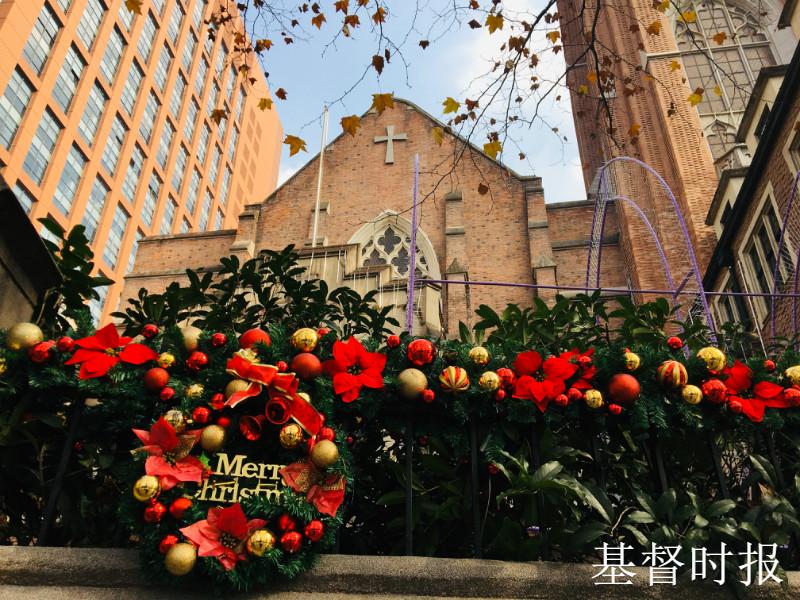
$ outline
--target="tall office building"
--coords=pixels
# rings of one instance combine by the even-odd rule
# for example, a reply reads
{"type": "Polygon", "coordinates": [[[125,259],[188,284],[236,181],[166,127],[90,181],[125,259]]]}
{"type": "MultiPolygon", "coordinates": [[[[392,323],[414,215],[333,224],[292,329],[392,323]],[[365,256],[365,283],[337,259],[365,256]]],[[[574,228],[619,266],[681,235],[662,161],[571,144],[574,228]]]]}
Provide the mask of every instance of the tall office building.
{"type": "Polygon", "coordinates": [[[275,110],[259,110],[258,99],[269,96],[266,81],[257,65],[244,76],[238,69],[241,59],[231,56],[233,28],[210,38],[204,21],[222,5],[235,15],[235,3],[219,0],[143,0],[140,14],[132,14],[121,0],[3,0],[0,5],[0,171],[35,221],[49,215],[67,229],[82,222],[92,243],[99,272],[119,282],[102,290],[102,301],[90,306],[95,317],[102,321],[119,306],[122,276],[132,268],[138,243],[143,236],[206,231],[235,226],[243,204],[265,198],[275,188],[281,147],[281,127],[275,110]],[[228,115],[217,124],[209,117],[214,109],[224,109],[228,115]]]}

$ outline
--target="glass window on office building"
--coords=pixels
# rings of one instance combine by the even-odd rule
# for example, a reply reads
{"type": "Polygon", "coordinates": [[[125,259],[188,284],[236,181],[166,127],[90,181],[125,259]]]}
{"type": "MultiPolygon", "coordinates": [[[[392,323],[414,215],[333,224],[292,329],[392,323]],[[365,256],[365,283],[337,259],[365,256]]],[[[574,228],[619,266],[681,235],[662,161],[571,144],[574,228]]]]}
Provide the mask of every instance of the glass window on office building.
{"type": "MultiPolygon", "coordinates": [[[[218,127],[218,136],[221,144],[225,138],[227,130],[228,122],[228,118],[224,117],[220,119],[218,127]]],[[[223,111],[226,107],[223,107],[223,111]]]]}
{"type": "Polygon", "coordinates": [[[125,41],[121,32],[115,26],[109,38],[107,46],[100,65],[101,72],[105,75],[106,79],[109,83],[113,83],[125,48],[125,41]]]}
{"type": "Polygon", "coordinates": [[[174,127],[168,119],[165,123],[161,133],[158,150],[156,156],[156,161],[161,167],[165,169],[167,164],[167,160],[169,155],[174,135],[176,131],[174,127]]]}
{"type": "Polygon", "coordinates": [[[120,21],[124,26],[126,30],[130,32],[132,27],[133,22],[135,18],[135,13],[127,8],[124,1],[120,7],[119,13],[118,14],[120,21]]]}
{"type": "Polygon", "coordinates": [[[187,112],[184,133],[187,139],[191,143],[193,140],[197,120],[200,108],[196,101],[193,98],[190,103],[187,112]]]}
{"type": "Polygon", "coordinates": [[[192,11],[192,21],[195,28],[198,32],[202,30],[202,24],[204,11],[206,4],[206,0],[194,0],[194,5],[192,11]]]}
{"type": "Polygon", "coordinates": [[[153,5],[156,9],[156,10],[159,15],[162,15],[164,10],[165,0],[153,0],[153,5]]]}
{"type": "Polygon", "coordinates": [[[93,240],[98,227],[109,190],[108,186],[98,177],[95,180],[89,196],[85,211],[81,222],[84,226],[86,231],[86,236],[91,240],[93,240]]]}
{"type": "Polygon", "coordinates": [[[203,203],[201,207],[199,226],[199,231],[205,231],[208,225],[211,205],[213,201],[213,198],[210,191],[206,189],[206,191],[203,203]]]}
{"type": "Polygon", "coordinates": [[[186,40],[184,41],[182,53],[182,65],[186,73],[189,74],[193,63],[194,54],[198,41],[196,35],[190,31],[187,36],[186,40]]]}
{"type": "Polygon", "coordinates": [[[0,142],[5,148],[9,149],[22,120],[23,114],[31,99],[34,90],[32,85],[18,67],[12,74],[3,95],[0,99],[0,142]]]}
{"type": "Polygon", "coordinates": [[[53,88],[52,95],[57,105],[66,113],[68,110],[75,93],[86,64],[74,44],[71,44],[66,53],[64,61],[58,75],[56,83],[53,88]]]}
{"type": "Polygon", "coordinates": [[[177,45],[183,20],[185,15],[180,5],[177,2],[173,7],[173,9],[168,26],[167,32],[169,38],[177,48],[177,45]]]}
{"type": "Polygon", "coordinates": [[[148,13],[137,43],[137,47],[142,59],[148,63],[158,27],[158,25],[152,14],[148,13]]]}
{"type": "Polygon", "coordinates": [[[213,58],[213,47],[216,40],[210,36],[206,33],[205,35],[204,48],[205,53],[208,55],[209,59],[213,58]]]}
{"type": "Polygon", "coordinates": [[[95,324],[99,324],[100,319],[102,312],[108,293],[108,287],[99,287],[94,289],[99,297],[88,302],[90,313],[95,324]]]}
{"type": "Polygon", "coordinates": [[[108,236],[103,252],[103,259],[112,269],[116,269],[118,259],[129,217],[128,213],[124,209],[121,204],[117,204],[109,231],[108,236]]]}
{"type": "Polygon", "coordinates": [[[49,5],[45,4],[40,12],[28,37],[27,42],[23,50],[23,55],[27,61],[37,74],[41,75],[45,64],[54,44],[55,39],[61,26],[59,21],[54,12],[49,5]]]}
{"type": "Polygon", "coordinates": [[[128,258],[128,263],[126,267],[126,273],[132,272],[134,266],[140,240],[144,235],[141,230],[137,229],[132,245],[128,258]]]}
{"type": "Polygon", "coordinates": [[[194,84],[196,95],[197,93],[198,98],[202,98],[202,95],[209,67],[209,63],[205,58],[201,58],[198,68],[198,72],[195,78],[194,84]]]}
{"type": "Polygon", "coordinates": [[[177,119],[179,115],[182,104],[187,83],[183,75],[179,74],[176,79],[173,90],[170,102],[170,106],[171,114],[177,119]]]}
{"type": "Polygon", "coordinates": [[[56,2],[65,14],[67,13],[69,8],[71,4],[71,0],[56,0],[56,2]]]}
{"type": "Polygon", "coordinates": [[[142,211],[142,216],[145,224],[149,227],[152,225],[154,215],[157,207],[158,199],[161,190],[162,182],[156,173],[152,172],[148,186],[142,211]]]}
{"type": "Polygon", "coordinates": [[[224,220],[224,216],[221,210],[217,208],[214,226],[214,230],[218,230],[222,229],[223,222],[224,220]]]}
{"type": "Polygon", "coordinates": [[[176,202],[171,196],[168,203],[166,204],[162,218],[160,233],[164,235],[171,233],[178,207],[176,202]]]}
{"type": "Polygon", "coordinates": [[[70,150],[63,168],[59,182],[54,193],[54,204],[62,214],[66,216],[70,213],[81,178],[87,162],[87,158],[83,154],[77,147],[73,145],[70,150]]]}
{"type": "Polygon", "coordinates": [[[120,100],[128,115],[133,115],[135,104],[138,97],[144,75],[143,71],[135,60],[131,63],[129,72],[124,85],[120,100]]]}
{"type": "Polygon", "coordinates": [[[13,190],[15,195],[26,212],[30,213],[36,201],[35,197],[18,181],[13,190]]]}
{"type": "Polygon", "coordinates": [[[41,185],[43,178],[59,136],[63,128],[49,108],[43,114],[23,164],[23,169],[37,184],[41,185]]]}
{"type": "Polygon", "coordinates": [[[183,144],[181,144],[178,152],[176,158],[172,176],[172,185],[176,191],[180,192],[189,158],[188,152],[183,144]]]}
{"type": "Polygon", "coordinates": [[[180,228],[180,233],[189,233],[191,228],[191,226],[188,220],[184,217],[182,220],[181,229],[180,228]]]}
{"type": "Polygon", "coordinates": [[[149,144],[151,141],[153,130],[160,107],[160,103],[154,92],[151,90],[148,96],[139,130],[144,140],[149,144]]]}
{"type": "Polygon", "coordinates": [[[216,76],[221,80],[222,71],[223,71],[227,57],[227,49],[223,41],[219,46],[217,55],[216,64],[216,76]]]}
{"type": "Polygon", "coordinates": [[[224,206],[226,204],[229,191],[230,183],[232,177],[232,173],[230,168],[226,166],[224,171],[222,185],[220,192],[219,203],[224,206]]]}
{"type": "Polygon", "coordinates": [[[106,6],[99,0],[88,0],[84,9],[77,27],[78,38],[82,41],[87,50],[91,49],[98,33],[103,16],[106,10],[106,6]]]}
{"type": "Polygon", "coordinates": [[[122,185],[122,190],[124,195],[130,202],[134,201],[136,192],[142,173],[145,160],[145,154],[139,145],[135,144],[129,163],[125,178],[122,185]]]}
{"type": "Polygon", "coordinates": [[[164,45],[161,50],[161,53],[154,74],[154,79],[159,89],[163,92],[165,88],[169,72],[173,58],[172,54],[168,47],[164,45]]]}
{"type": "Polygon", "coordinates": [[[229,71],[226,90],[226,94],[228,99],[232,102],[233,98],[233,94],[237,76],[237,72],[233,65],[231,65],[229,71]]]}
{"type": "Polygon", "coordinates": [[[203,122],[203,127],[201,131],[199,143],[196,151],[198,162],[201,166],[205,163],[211,131],[207,123],[203,122]]]}
{"type": "Polygon", "coordinates": [[[209,178],[211,185],[216,185],[220,163],[221,157],[221,151],[219,146],[215,145],[214,150],[211,157],[211,162],[209,166],[209,178]]]}
{"type": "Polygon", "coordinates": [[[110,175],[113,175],[116,170],[119,158],[128,130],[126,125],[119,115],[116,115],[106,143],[105,151],[101,158],[101,162],[105,167],[110,175]]]}
{"type": "Polygon", "coordinates": [[[246,95],[244,87],[240,86],[239,91],[239,95],[237,100],[236,109],[236,121],[241,123],[242,113],[244,105],[246,99],[246,95]]]}
{"type": "Polygon", "coordinates": [[[94,144],[94,139],[106,105],[108,97],[98,82],[96,81],[89,94],[84,112],[78,127],[78,130],[82,138],[91,146],[94,144]]]}
{"type": "Polygon", "coordinates": [[[211,89],[209,93],[207,107],[207,113],[209,114],[216,108],[219,96],[220,90],[218,85],[215,80],[212,83],[211,89]]]}
{"type": "Polygon", "coordinates": [[[234,161],[235,155],[238,139],[239,131],[234,125],[228,145],[228,157],[231,163],[235,162],[234,161]]]}
{"type": "Polygon", "coordinates": [[[197,169],[193,169],[192,176],[186,202],[186,213],[192,216],[196,208],[196,205],[200,190],[201,175],[197,169]]]}

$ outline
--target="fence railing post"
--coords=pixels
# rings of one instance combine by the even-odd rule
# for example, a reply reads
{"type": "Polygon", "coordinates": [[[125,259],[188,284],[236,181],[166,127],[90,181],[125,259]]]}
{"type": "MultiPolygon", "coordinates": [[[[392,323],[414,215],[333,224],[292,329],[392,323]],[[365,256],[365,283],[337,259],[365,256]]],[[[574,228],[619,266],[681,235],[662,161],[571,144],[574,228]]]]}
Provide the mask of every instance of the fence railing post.
{"type": "Polygon", "coordinates": [[[413,416],[408,414],[405,435],[405,478],[406,482],[405,491],[405,553],[409,556],[413,555],[413,467],[414,429],[413,416]]]}
{"type": "Polygon", "coordinates": [[[708,431],[706,435],[707,439],[707,443],[711,454],[714,467],[720,491],[724,499],[730,499],[730,494],[724,472],[723,471],[721,461],[721,456],[712,432],[708,431]]]}
{"type": "Polygon", "coordinates": [[[482,558],[481,515],[480,508],[480,488],[479,471],[478,448],[478,435],[476,417],[472,415],[469,422],[470,447],[471,486],[472,508],[473,532],[474,556],[477,558],[482,558]]]}

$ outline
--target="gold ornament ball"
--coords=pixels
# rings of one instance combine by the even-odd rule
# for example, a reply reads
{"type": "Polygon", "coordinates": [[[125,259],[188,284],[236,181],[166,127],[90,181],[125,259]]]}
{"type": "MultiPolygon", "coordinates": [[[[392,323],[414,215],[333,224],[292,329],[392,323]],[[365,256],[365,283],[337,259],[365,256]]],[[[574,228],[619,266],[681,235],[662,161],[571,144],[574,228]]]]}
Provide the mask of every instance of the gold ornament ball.
{"type": "Polygon", "coordinates": [[[204,385],[197,383],[189,385],[186,389],[186,396],[191,399],[197,400],[203,395],[204,391],[204,385]]]}
{"type": "Polygon", "coordinates": [[[601,408],[604,404],[602,393],[598,390],[594,389],[590,389],[585,392],[584,397],[585,402],[588,407],[594,409],[601,408]]]}
{"type": "Polygon", "coordinates": [[[785,377],[791,384],[796,386],[800,384],[800,365],[796,365],[786,369],[784,373],[785,377]]]}
{"type": "Polygon", "coordinates": [[[44,337],[42,330],[37,325],[27,322],[15,323],[7,332],[6,337],[6,344],[8,348],[15,351],[26,350],[43,341],[44,337]]]}
{"type": "Polygon", "coordinates": [[[155,497],[160,491],[160,483],[157,477],[150,475],[144,475],[135,482],[132,489],[132,493],[135,499],[140,502],[145,502],[155,497]]]}
{"type": "Polygon", "coordinates": [[[174,365],[176,361],[176,357],[172,353],[168,352],[164,352],[159,355],[157,361],[158,365],[163,368],[168,369],[174,365]]]}
{"type": "Polygon", "coordinates": [[[418,397],[420,393],[428,387],[428,382],[427,378],[423,372],[414,368],[408,368],[399,373],[398,378],[398,389],[401,396],[405,399],[410,400],[418,397]]]}
{"type": "Polygon", "coordinates": [[[240,379],[234,379],[229,382],[226,386],[224,392],[226,399],[230,398],[234,393],[245,391],[250,387],[250,383],[244,380],[240,379]]]}
{"type": "Polygon", "coordinates": [[[171,574],[175,576],[182,576],[191,572],[195,565],[197,557],[196,549],[192,544],[186,543],[175,543],[167,552],[165,556],[164,563],[166,570],[171,574]]]}
{"type": "Polygon", "coordinates": [[[641,360],[637,353],[628,351],[624,353],[625,366],[627,370],[632,372],[637,370],[641,364],[641,360]]]}
{"type": "Polygon", "coordinates": [[[293,333],[290,340],[293,347],[299,351],[304,352],[311,352],[316,348],[319,337],[315,330],[310,328],[301,328],[293,333]]]}
{"type": "Polygon", "coordinates": [[[488,364],[490,360],[490,354],[486,348],[481,346],[476,346],[471,349],[468,354],[469,359],[477,366],[484,366],[488,364]]]}
{"type": "Polygon", "coordinates": [[[279,433],[279,441],[282,446],[287,449],[293,449],[298,447],[303,441],[303,432],[299,425],[295,423],[288,423],[282,427],[279,433]]]}
{"type": "Polygon", "coordinates": [[[682,389],[681,394],[683,401],[691,405],[695,405],[701,402],[703,396],[702,392],[700,388],[694,385],[688,384],[682,389]]]}
{"type": "Polygon", "coordinates": [[[314,446],[311,452],[311,460],[318,468],[326,468],[336,463],[339,457],[339,450],[335,443],[328,440],[319,440],[314,446]]]}
{"type": "Polygon", "coordinates": [[[190,325],[181,329],[185,349],[190,352],[196,351],[199,347],[199,339],[202,333],[202,330],[194,326],[190,325]]]}
{"type": "Polygon", "coordinates": [[[218,452],[222,447],[225,440],[225,429],[218,425],[213,424],[203,428],[200,438],[200,443],[203,449],[209,452],[218,452]]]}
{"type": "Polygon", "coordinates": [[[246,547],[249,554],[257,557],[261,557],[273,548],[276,542],[276,539],[273,533],[267,529],[260,529],[253,532],[248,539],[246,543],[246,547]]]}
{"type": "Polygon", "coordinates": [[[717,372],[721,371],[726,367],[727,361],[725,354],[717,348],[709,346],[703,348],[697,352],[697,357],[703,360],[709,370],[717,372]]]}
{"type": "Polygon", "coordinates": [[[501,382],[500,377],[493,371],[487,371],[482,374],[479,379],[478,384],[481,389],[485,391],[495,391],[499,389],[501,382]]]}
{"type": "Polygon", "coordinates": [[[186,427],[186,419],[183,413],[180,409],[170,409],[162,416],[175,430],[178,434],[184,431],[186,427]]]}

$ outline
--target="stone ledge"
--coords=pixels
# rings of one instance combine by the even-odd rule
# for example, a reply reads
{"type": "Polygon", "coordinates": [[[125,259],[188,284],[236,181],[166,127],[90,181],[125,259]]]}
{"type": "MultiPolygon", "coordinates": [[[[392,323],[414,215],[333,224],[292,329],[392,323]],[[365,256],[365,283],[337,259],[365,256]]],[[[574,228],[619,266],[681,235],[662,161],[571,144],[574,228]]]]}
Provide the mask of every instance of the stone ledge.
{"type": "MultiPolygon", "coordinates": [[[[701,600],[734,599],[733,591],[712,584],[681,582],[678,587],[664,586],[648,587],[646,569],[637,568],[634,586],[594,586],[591,577],[596,571],[590,564],[542,563],[519,563],[485,560],[368,556],[324,555],[312,570],[270,594],[259,593],[245,594],[242,598],[267,598],[291,600],[305,598],[356,600],[361,597],[386,598],[538,598],[573,600],[577,598],[631,598],[654,599],[679,597],[683,600],[701,600]]],[[[0,598],[85,598],[90,599],[121,598],[198,598],[198,591],[180,591],[154,588],[140,571],[136,550],[99,549],[0,547],[0,598]]],[[[753,587],[750,598],[800,598],[800,572],[788,574],[790,587],[787,593],[775,586],[753,587]]]]}

